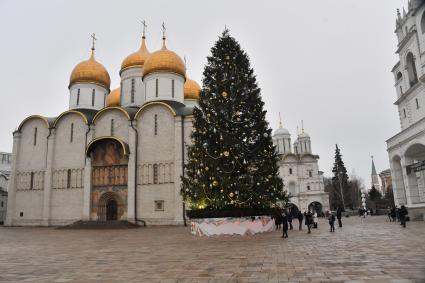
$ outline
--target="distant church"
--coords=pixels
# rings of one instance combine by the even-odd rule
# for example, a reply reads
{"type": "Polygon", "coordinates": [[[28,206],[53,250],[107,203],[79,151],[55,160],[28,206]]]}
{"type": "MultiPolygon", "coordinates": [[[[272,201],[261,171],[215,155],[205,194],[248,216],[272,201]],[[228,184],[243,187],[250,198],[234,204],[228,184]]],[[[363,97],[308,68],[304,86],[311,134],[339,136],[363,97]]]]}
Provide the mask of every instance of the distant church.
{"type": "Polygon", "coordinates": [[[118,89],[110,91],[110,77],[106,68],[95,59],[94,36],[91,57],[75,66],[71,73],[69,83],[69,109],[52,118],[36,115],[25,118],[13,134],[13,158],[10,178],[6,225],[64,225],[79,220],[115,220],[142,221],[148,224],[183,224],[183,202],[180,192],[180,177],[183,173],[186,151],[192,129],[192,112],[199,99],[200,85],[187,77],[185,63],[177,54],[167,48],[165,34],[161,48],[153,53],[148,51],[144,34],[139,49],[125,58],[122,62],[120,71],[121,83],[118,89]]]}
{"type": "Polygon", "coordinates": [[[310,136],[304,130],[302,126],[302,132],[298,134],[297,138],[294,143],[292,150],[291,136],[289,131],[283,126],[280,120],[279,127],[273,134],[273,141],[279,156],[279,171],[280,175],[283,179],[286,191],[288,192],[290,205],[294,206],[299,210],[304,211],[308,209],[324,212],[330,209],[329,204],[329,194],[324,191],[324,187],[323,172],[319,171],[318,162],[319,156],[313,154],[310,136]]]}

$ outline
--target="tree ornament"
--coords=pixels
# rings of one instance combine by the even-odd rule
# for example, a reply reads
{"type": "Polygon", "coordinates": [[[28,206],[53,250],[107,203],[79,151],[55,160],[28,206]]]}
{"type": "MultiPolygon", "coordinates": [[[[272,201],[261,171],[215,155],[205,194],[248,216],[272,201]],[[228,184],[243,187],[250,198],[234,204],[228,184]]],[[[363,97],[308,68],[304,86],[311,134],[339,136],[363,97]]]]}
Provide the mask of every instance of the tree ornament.
{"type": "Polygon", "coordinates": [[[229,195],[232,199],[234,197],[234,193],[232,192],[230,192],[229,195]]]}
{"type": "Polygon", "coordinates": [[[222,94],[222,96],[226,98],[227,96],[227,92],[223,91],[222,94]]]}
{"type": "Polygon", "coordinates": [[[217,186],[218,184],[218,183],[215,179],[212,184],[213,186],[217,186]]]}
{"type": "Polygon", "coordinates": [[[224,151],[223,154],[226,158],[227,157],[229,156],[229,151],[224,151]]]}

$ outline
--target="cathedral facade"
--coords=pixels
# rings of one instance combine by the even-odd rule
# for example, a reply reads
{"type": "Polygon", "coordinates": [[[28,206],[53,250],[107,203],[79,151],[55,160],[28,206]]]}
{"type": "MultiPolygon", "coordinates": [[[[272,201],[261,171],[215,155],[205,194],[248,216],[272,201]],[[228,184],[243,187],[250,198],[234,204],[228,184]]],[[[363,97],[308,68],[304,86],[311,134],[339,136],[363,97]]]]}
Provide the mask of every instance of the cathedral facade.
{"type": "Polygon", "coordinates": [[[408,4],[407,11],[403,8],[403,12],[397,11],[397,15],[395,32],[398,40],[398,44],[396,52],[399,56],[399,60],[391,70],[394,75],[396,94],[394,105],[397,105],[401,129],[397,134],[387,140],[387,149],[389,157],[395,205],[407,205],[411,219],[424,219],[425,211],[425,97],[425,2],[420,0],[410,0],[408,4]]]}
{"type": "Polygon", "coordinates": [[[319,156],[312,153],[311,140],[310,136],[302,128],[302,133],[298,134],[297,138],[292,147],[290,132],[279,122],[279,128],[273,133],[273,141],[279,156],[279,172],[284,182],[285,188],[289,196],[289,201],[290,205],[301,211],[312,209],[318,212],[323,212],[330,210],[329,203],[329,197],[328,193],[324,191],[323,171],[319,171],[318,162],[319,156]]]}
{"type": "Polygon", "coordinates": [[[198,100],[200,88],[198,84],[186,76],[185,62],[175,53],[167,49],[164,35],[162,48],[152,53],[147,49],[144,35],[139,49],[124,59],[119,72],[121,83],[118,89],[110,91],[110,77],[106,68],[95,59],[94,43],[90,58],[76,65],[69,78],[69,109],[52,118],[36,115],[25,118],[13,134],[13,158],[10,178],[6,225],[65,225],[80,220],[125,220],[135,223],[178,225],[184,223],[184,206],[180,191],[180,179],[183,172],[187,146],[192,128],[192,111],[198,100]]]}

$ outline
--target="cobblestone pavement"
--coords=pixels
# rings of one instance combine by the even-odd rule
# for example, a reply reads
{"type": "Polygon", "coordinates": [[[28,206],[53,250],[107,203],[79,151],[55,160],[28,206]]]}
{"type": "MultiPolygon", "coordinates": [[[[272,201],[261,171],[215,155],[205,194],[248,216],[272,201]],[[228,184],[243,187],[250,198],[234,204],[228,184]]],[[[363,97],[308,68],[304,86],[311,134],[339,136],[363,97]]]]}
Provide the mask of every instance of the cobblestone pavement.
{"type": "Polygon", "coordinates": [[[408,227],[403,229],[396,223],[386,222],[384,217],[369,217],[363,224],[357,216],[344,219],[343,229],[336,227],[336,233],[330,233],[324,219],[320,220],[319,227],[309,234],[304,231],[289,231],[289,239],[282,239],[279,232],[244,237],[234,236],[207,238],[196,237],[189,234],[189,229],[184,227],[159,227],[122,230],[59,230],[51,228],[0,228],[0,282],[352,282],[391,282],[396,283],[425,282],[425,222],[408,222],[408,227]]]}

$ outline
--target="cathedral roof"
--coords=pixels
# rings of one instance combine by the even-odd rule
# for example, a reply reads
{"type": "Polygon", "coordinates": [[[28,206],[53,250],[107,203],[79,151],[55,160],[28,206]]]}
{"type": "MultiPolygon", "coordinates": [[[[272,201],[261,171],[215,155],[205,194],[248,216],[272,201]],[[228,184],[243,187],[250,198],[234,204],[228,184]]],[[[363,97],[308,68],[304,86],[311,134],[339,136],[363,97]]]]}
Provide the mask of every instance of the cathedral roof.
{"type": "Polygon", "coordinates": [[[95,60],[94,53],[94,48],[92,48],[92,52],[90,58],[87,60],[83,61],[74,67],[70,77],[69,87],[75,83],[93,83],[98,84],[108,89],[110,88],[110,78],[109,74],[104,66],[95,60]]]}
{"type": "Polygon", "coordinates": [[[127,69],[131,68],[140,67],[140,68],[144,66],[145,62],[149,56],[150,54],[146,46],[145,40],[145,36],[143,36],[140,48],[135,52],[126,57],[123,61],[121,65],[121,68],[120,73],[127,69]]]}
{"type": "Polygon", "coordinates": [[[120,98],[121,94],[120,92],[120,88],[117,88],[113,90],[108,94],[106,102],[106,107],[115,106],[120,106],[120,98]]]}
{"type": "Polygon", "coordinates": [[[201,88],[197,82],[188,78],[187,78],[185,83],[184,84],[184,99],[194,99],[198,101],[201,88]]]}
{"type": "Polygon", "coordinates": [[[161,49],[153,53],[149,56],[145,62],[144,67],[144,71],[143,76],[153,73],[158,72],[165,72],[178,74],[185,77],[186,72],[186,68],[184,63],[182,59],[174,52],[167,49],[165,43],[165,38],[163,38],[163,44],[161,49]]]}

